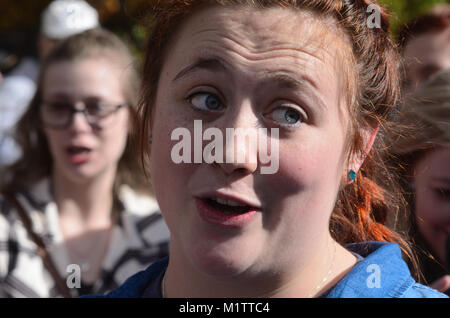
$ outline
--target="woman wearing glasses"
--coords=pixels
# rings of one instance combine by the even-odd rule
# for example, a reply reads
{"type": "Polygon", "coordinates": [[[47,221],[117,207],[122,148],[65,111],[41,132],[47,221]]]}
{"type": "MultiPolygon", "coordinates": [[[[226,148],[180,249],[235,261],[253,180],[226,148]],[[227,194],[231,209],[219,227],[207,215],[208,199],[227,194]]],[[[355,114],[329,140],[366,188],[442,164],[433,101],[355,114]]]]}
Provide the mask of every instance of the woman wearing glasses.
{"type": "Polygon", "coordinates": [[[22,159],[9,169],[3,179],[0,221],[0,295],[12,297],[36,297],[75,296],[87,293],[102,293],[122,283],[126,277],[165,255],[168,244],[168,231],[160,216],[156,202],[149,194],[149,186],[143,174],[132,144],[133,129],[136,122],[137,75],[128,49],[115,35],[103,30],[92,30],[70,38],[55,49],[43,63],[37,92],[28,110],[19,123],[17,129],[17,138],[23,150],[22,159]]]}

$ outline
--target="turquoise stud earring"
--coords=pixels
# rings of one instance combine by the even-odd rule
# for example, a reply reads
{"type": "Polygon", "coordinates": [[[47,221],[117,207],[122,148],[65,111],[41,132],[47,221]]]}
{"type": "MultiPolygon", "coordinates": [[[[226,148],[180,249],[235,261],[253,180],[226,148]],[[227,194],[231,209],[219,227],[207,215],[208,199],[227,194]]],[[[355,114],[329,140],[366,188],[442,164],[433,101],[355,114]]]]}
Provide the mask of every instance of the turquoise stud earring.
{"type": "Polygon", "coordinates": [[[149,144],[152,144],[152,135],[150,135],[149,140],[149,144]]]}
{"type": "Polygon", "coordinates": [[[351,181],[354,181],[356,177],[357,173],[353,170],[350,170],[349,173],[349,177],[351,181]]]}

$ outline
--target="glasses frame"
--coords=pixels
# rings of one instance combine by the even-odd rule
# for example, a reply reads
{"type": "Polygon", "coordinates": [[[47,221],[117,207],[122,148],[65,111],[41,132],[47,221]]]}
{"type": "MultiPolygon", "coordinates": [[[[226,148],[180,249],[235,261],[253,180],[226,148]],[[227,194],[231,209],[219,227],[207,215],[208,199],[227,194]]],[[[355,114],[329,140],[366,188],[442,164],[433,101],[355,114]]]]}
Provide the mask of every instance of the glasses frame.
{"type": "Polygon", "coordinates": [[[43,106],[51,104],[56,102],[50,101],[41,101],[41,109],[40,113],[41,121],[44,126],[54,129],[61,129],[59,130],[67,129],[73,122],[74,116],[78,113],[82,113],[85,118],[87,123],[93,128],[97,129],[102,128],[98,121],[106,118],[111,116],[116,113],[121,109],[130,106],[126,103],[123,103],[116,105],[111,106],[111,110],[106,114],[99,117],[96,122],[91,122],[89,118],[92,116],[87,113],[87,107],[85,102],[72,103],[70,110],[70,115],[69,115],[66,123],[62,124],[57,124],[51,123],[45,120],[45,116],[43,114],[43,106]],[[74,106],[78,104],[83,104],[84,107],[82,109],[78,109],[74,106]]]}

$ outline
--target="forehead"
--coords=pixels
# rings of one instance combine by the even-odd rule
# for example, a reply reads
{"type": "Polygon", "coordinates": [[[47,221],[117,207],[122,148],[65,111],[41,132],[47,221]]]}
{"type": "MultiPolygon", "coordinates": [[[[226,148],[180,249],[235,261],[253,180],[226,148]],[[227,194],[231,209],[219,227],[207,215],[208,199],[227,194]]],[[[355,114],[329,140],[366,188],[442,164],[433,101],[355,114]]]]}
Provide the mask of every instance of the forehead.
{"type": "Polygon", "coordinates": [[[321,72],[336,75],[338,67],[342,66],[340,54],[344,41],[339,39],[340,35],[332,19],[319,18],[310,12],[278,7],[261,9],[248,6],[237,6],[235,7],[214,7],[202,10],[194,14],[182,25],[181,29],[174,38],[166,57],[166,63],[170,58],[170,65],[187,63],[195,57],[211,53],[225,56],[239,62],[244,66],[254,66],[261,62],[267,70],[289,67],[291,71],[320,69],[321,72]]]}
{"type": "Polygon", "coordinates": [[[50,96],[58,95],[76,98],[80,97],[92,96],[107,97],[112,96],[114,97],[121,96],[121,72],[119,67],[114,63],[109,62],[105,59],[101,59],[88,58],[88,59],[77,61],[62,61],[51,64],[47,67],[43,80],[43,96],[50,96]]]}
{"type": "Polygon", "coordinates": [[[426,63],[432,61],[440,62],[440,60],[445,59],[450,60],[450,27],[440,32],[428,32],[420,35],[410,40],[407,45],[405,49],[405,58],[408,60],[418,60],[422,63],[426,63]]]}
{"type": "Polygon", "coordinates": [[[416,164],[414,168],[414,172],[415,178],[417,182],[422,182],[426,183],[431,182],[436,182],[440,184],[444,184],[450,187],[450,165],[448,164],[450,161],[450,147],[443,147],[432,151],[429,153],[416,164]]]}

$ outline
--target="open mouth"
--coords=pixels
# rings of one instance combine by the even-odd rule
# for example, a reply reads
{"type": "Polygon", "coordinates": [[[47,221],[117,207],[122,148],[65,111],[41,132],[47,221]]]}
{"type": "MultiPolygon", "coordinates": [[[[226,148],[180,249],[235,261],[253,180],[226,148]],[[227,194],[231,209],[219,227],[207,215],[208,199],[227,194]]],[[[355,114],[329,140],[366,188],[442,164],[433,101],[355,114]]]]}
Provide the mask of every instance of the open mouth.
{"type": "Polygon", "coordinates": [[[66,149],[70,162],[77,165],[86,163],[91,160],[92,156],[92,149],[86,147],[78,146],[71,146],[66,149]]]}
{"type": "Polygon", "coordinates": [[[207,198],[203,199],[206,205],[224,214],[229,215],[238,215],[245,214],[256,209],[256,208],[238,201],[219,197],[213,198],[207,198]]]}
{"type": "Polygon", "coordinates": [[[77,155],[81,155],[90,153],[91,151],[91,149],[85,147],[81,147],[71,146],[72,147],[68,147],[67,150],[68,154],[73,156],[77,155]]]}

